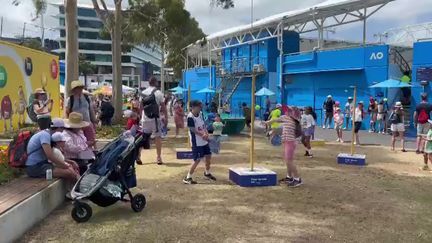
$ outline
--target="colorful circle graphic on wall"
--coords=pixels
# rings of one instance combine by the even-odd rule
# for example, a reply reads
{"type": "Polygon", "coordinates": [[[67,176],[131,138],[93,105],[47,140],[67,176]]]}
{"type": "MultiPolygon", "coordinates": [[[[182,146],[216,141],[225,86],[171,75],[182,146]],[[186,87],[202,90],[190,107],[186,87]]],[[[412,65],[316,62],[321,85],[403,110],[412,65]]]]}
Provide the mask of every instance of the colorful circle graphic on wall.
{"type": "Polygon", "coordinates": [[[7,73],[5,68],[1,65],[0,66],[0,88],[6,87],[5,86],[7,82],[7,73]]]}
{"type": "Polygon", "coordinates": [[[53,79],[57,79],[58,73],[58,65],[56,61],[54,60],[52,60],[50,64],[50,70],[51,76],[53,79]]]}
{"type": "Polygon", "coordinates": [[[31,76],[33,69],[32,59],[29,57],[28,56],[25,60],[24,65],[25,73],[28,75],[26,76],[31,76]]]}

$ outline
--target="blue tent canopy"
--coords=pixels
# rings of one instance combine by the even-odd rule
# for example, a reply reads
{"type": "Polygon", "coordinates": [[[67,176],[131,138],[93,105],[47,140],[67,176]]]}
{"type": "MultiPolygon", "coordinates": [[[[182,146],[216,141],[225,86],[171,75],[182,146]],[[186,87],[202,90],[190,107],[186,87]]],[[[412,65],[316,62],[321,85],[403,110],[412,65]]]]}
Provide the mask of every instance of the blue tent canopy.
{"type": "Polygon", "coordinates": [[[262,88],[254,94],[257,96],[272,96],[276,94],[272,91],[264,87],[262,88]]]}
{"type": "Polygon", "coordinates": [[[215,90],[207,88],[203,88],[205,89],[202,89],[196,92],[197,93],[207,93],[205,94],[210,93],[215,93],[215,90]]]}
{"type": "Polygon", "coordinates": [[[181,87],[182,86],[178,86],[176,87],[175,87],[171,89],[170,90],[170,91],[175,92],[185,92],[188,90],[181,87]]]}
{"type": "Polygon", "coordinates": [[[412,86],[408,84],[399,80],[393,79],[389,79],[382,82],[375,84],[371,86],[368,87],[371,88],[401,88],[410,87],[412,86]]]}

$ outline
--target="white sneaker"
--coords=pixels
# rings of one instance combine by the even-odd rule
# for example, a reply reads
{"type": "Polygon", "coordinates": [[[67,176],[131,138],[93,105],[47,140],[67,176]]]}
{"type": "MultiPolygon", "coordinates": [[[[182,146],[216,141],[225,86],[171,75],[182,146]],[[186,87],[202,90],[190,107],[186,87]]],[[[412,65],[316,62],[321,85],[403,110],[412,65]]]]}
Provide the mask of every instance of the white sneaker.
{"type": "Polygon", "coordinates": [[[340,143],[344,143],[344,142],[341,138],[340,143]]]}
{"type": "Polygon", "coordinates": [[[330,129],[330,125],[329,126],[328,124],[327,129],[330,129]]]}
{"type": "Polygon", "coordinates": [[[335,141],[337,142],[340,142],[341,140],[339,138],[335,141]]]}
{"type": "Polygon", "coordinates": [[[324,129],[327,127],[324,125],[321,127],[324,129]]]}
{"type": "Polygon", "coordinates": [[[354,142],[354,145],[357,145],[357,142],[354,142]]]}

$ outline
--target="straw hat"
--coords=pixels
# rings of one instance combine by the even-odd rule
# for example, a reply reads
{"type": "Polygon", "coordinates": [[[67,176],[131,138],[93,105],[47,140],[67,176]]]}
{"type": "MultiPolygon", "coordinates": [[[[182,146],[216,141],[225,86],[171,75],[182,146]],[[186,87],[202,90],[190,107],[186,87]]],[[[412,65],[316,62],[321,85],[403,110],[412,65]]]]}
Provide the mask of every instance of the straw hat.
{"type": "Polygon", "coordinates": [[[402,108],[402,103],[399,101],[395,103],[395,108],[402,108]]]}
{"type": "Polygon", "coordinates": [[[83,128],[89,126],[90,124],[89,122],[83,121],[83,117],[82,114],[76,112],[72,112],[69,114],[69,118],[65,120],[65,127],[68,128],[83,128]]]}
{"type": "Polygon", "coordinates": [[[36,88],[38,89],[35,89],[34,94],[45,94],[47,93],[43,90],[45,89],[40,88],[36,88]]]}
{"type": "Polygon", "coordinates": [[[80,87],[84,88],[85,85],[84,84],[81,80],[74,80],[76,81],[72,81],[71,84],[71,90],[75,89],[76,88],[80,87]]]}

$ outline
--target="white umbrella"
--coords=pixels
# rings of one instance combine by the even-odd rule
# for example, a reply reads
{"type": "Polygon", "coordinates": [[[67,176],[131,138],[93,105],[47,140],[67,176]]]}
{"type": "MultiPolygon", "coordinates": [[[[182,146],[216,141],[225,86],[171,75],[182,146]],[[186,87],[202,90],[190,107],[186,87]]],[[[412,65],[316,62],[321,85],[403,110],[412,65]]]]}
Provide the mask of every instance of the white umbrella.
{"type": "Polygon", "coordinates": [[[264,87],[262,88],[254,94],[257,96],[272,96],[276,94],[272,91],[264,87]]]}

